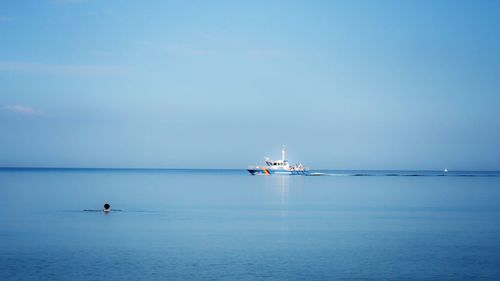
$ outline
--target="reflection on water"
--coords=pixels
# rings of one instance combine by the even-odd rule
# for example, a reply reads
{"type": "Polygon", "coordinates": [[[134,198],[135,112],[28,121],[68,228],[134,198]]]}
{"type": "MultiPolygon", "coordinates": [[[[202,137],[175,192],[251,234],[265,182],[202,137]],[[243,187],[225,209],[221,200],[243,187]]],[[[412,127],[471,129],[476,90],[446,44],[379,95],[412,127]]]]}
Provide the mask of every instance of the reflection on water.
{"type": "Polygon", "coordinates": [[[272,177],[273,185],[276,190],[277,190],[280,197],[280,204],[283,206],[288,204],[288,198],[290,190],[290,176],[286,175],[278,175],[272,177]]]}

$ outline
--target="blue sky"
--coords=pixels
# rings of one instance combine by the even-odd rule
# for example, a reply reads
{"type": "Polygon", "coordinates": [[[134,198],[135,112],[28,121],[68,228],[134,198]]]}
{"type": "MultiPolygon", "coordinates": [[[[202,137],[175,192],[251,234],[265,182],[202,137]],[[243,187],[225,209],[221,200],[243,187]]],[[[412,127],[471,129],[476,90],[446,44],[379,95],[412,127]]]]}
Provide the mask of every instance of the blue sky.
{"type": "Polygon", "coordinates": [[[313,168],[350,169],[441,169],[500,170],[500,1],[145,1],[41,0],[37,1],[1,1],[0,6],[0,166],[87,167],[199,167],[243,168],[262,161],[264,156],[279,157],[280,145],[287,144],[291,162],[300,161],[313,168]]]}

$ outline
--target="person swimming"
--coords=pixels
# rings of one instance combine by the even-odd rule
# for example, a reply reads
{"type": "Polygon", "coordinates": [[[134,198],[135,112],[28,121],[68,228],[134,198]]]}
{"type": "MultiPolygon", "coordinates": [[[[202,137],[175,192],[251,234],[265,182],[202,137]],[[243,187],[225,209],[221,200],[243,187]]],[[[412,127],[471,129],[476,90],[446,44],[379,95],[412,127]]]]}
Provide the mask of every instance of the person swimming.
{"type": "MultiPolygon", "coordinates": [[[[109,203],[105,203],[103,207],[103,209],[85,209],[82,211],[87,212],[105,212],[103,213],[107,214],[111,212],[111,207],[109,203]]],[[[118,209],[113,209],[113,212],[122,212],[122,210],[118,209]]]]}
{"type": "Polygon", "coordinates": [[[105,202],[103,211],[106,212],[106,213],[111,211],[110,206],[111,208],[110,204],[106,203],[105,202]]]}

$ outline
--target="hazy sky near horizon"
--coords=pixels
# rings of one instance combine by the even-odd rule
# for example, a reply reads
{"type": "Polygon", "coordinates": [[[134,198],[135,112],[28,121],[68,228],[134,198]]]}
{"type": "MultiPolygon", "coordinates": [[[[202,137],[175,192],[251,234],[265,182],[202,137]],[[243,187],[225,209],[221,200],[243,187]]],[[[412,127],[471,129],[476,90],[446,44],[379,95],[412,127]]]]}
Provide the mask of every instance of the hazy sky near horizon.
{"type": "Polygon", "coordinates": [[[261,163],[264,156],[279,157],[281,144],[287,145],[291,162],[302,162],[312,168],[350,169],[444,169],[500,170],[500,1],[157,1],[37,0],[37,1],[0,1],[0,166],[245,168],[249,164],[261,163]]]}

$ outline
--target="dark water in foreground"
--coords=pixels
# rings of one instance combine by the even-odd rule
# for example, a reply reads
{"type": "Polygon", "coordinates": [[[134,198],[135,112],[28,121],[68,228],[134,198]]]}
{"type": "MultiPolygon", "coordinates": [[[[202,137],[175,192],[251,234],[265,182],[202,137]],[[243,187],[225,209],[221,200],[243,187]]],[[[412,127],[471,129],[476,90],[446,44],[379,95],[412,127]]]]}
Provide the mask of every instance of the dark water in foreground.
{"type": "Polygon", "coordinates": [[[343,176],[250,176],[245,171],[147,170],[30,170],[0,169],[0,280],[500,280],[500,176],[495,173],[461,173],[439,176],[439,172],[325,172],[343,176]],[[121,211],[108,214],[83,210],[100,210],[105,200],[121,211]],[[372,176],[344,176],[367,173],[372,176]]]}

